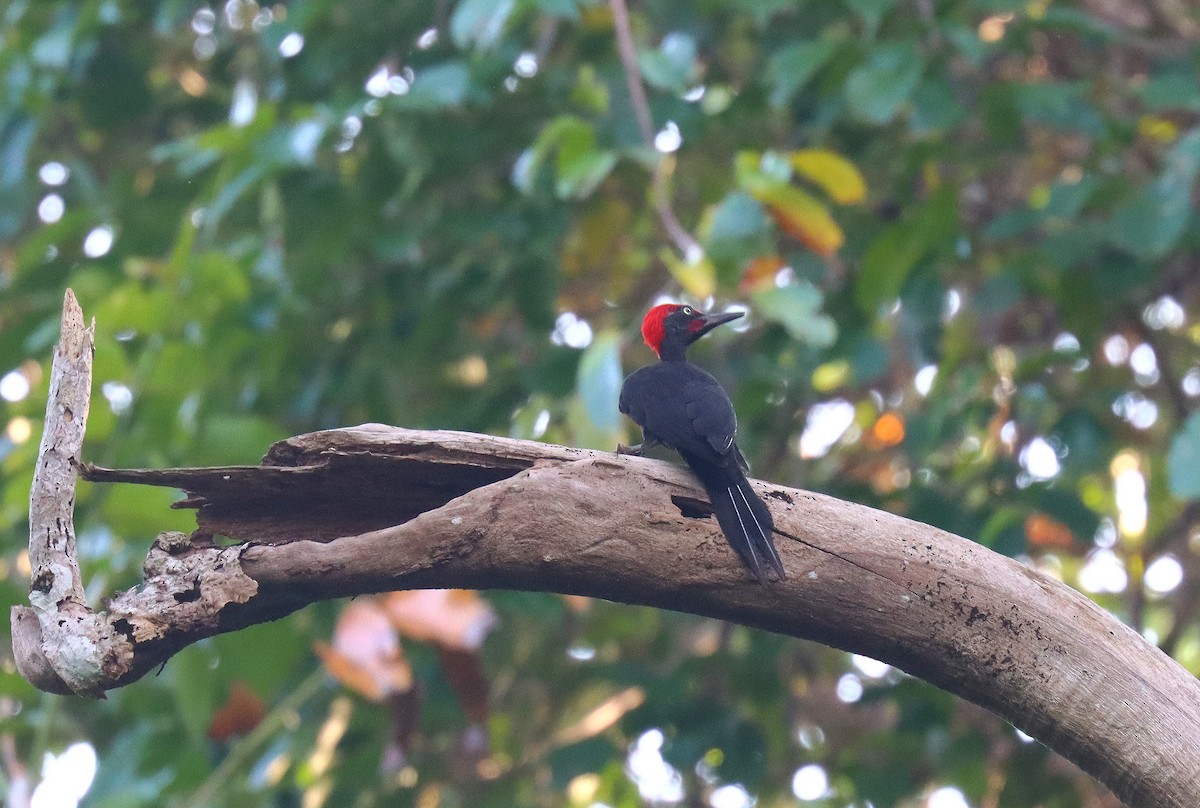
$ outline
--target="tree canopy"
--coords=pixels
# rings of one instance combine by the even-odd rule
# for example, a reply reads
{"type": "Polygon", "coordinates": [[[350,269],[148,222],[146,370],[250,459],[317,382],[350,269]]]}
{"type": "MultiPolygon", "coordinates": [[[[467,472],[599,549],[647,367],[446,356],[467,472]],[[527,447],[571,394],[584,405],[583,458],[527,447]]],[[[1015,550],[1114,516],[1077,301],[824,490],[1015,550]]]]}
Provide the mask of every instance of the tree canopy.
{"type": "MultiPolygon", "coordinates": [[[[284,4],[18,0],[0,5],[0,460],[3,591],[13,604],[27,599],[26,508],[63,288],[70,285],[97,322],[96,391],[84,458],[106,466],[151,467],[256,463],[272,442],[298,432],[365,422],[470,430],[606,450],[635,436],[615,408],[622,374],[653,359],[636,332],[645,309],[665,295],[714,308],[747,307],[746,328],[706,338],[693,355],[731,390],[754,475],[872,505],[964,535],[1081,589],[1194,672],[1200,670],[1198,527],[1200,520],[1200,280],[1194,185],[1200,166],[1200,13],[1172,0],[710,0],[698,3],[487,0],[430,3],[304,0],[284,4]]],[[[744,806],[1110,806],[1099,786],[1003,722],[895,669],[810,644],[677,614],[535,593],[409,593],[319,605],[276,623],[204,641],[178,655],[160,673],[95,704],[35,694],[5,656],[0,678],[0,759],[11,802],[39,782],[45,753],[80,771],[99,760],[86,805],[633,805],[650,802],[744,806]]],[[[193,526],[168,490],[83,485],[75,511],[88,594],[95,599],[132,584],[155,532],[193,526]]]]}

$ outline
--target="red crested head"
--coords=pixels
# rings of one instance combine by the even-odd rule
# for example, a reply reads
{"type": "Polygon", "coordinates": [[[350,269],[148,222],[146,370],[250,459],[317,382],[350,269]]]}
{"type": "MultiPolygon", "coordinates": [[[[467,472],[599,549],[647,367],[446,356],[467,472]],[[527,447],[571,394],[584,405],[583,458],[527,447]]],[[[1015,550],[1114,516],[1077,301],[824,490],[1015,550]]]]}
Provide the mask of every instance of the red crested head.
{"type": "Polygon", "coordinates": [[[642,326],[642,334],[646,344],[663,360],[682,360],[687,346],[718,326],[742,316],[743,312],[739,311],[716,314],[705,314],[688,305],[678,304],[663,304],[653,307],[645,316],[642,326]]]}
{"type": "Polygon", "coordinates": [[[660,355],[661,345],[666,333],[665,320],[669,315],[683,307],[677,304],[660,304],[649,310],[642,323],[641,332],[645,343],[654,351],[656,355],[660,355]]]}

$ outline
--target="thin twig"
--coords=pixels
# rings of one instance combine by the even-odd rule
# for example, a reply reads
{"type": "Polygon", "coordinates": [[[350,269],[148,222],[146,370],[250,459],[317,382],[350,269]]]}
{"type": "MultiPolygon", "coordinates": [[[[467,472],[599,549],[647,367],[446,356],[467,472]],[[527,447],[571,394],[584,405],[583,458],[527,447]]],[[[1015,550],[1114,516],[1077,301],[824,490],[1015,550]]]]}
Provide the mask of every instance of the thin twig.
{"type": "MultiPolygon", "coordinates": [[[[628,11],[625,0],[610,0],[618,51],[625,76],[631,103],[642,139],[647,148],[657,153],[655,145],[655,128],[637,60],[636,48],[633,39],[628,11]]],[[[692,234],[681,224],[672,206],[669,181],[676,160],[670,155],[662,155],[655,166],[652,183],[652,203],[661,225],[680,253],[689,261],[698,260],[703,254],[702,247],[692,234]]]]}
{"type": "Polygon", "coordinates": [[[640,69],[638,65],[635,45],[633,40],[628,11],[625,0],[610,0],[618,51],[624,71],[630,98],[643,142],[653,149],[655,132],[647,97],[640,76],[640,69]]]}

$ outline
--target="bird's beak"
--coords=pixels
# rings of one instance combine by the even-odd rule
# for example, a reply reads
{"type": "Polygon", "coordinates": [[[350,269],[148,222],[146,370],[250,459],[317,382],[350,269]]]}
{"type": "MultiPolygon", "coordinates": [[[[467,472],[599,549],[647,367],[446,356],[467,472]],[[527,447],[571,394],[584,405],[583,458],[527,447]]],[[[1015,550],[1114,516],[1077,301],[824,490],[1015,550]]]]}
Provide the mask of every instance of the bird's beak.
{"type": "Polygon", "coordinates": [[[717,314],[707,314],[702,316],[700,320],[701,324],[694,332],[696,338],[700,337],[722,324],[732,321],[743,316],[744,312],[736,311],[717,314]]]}

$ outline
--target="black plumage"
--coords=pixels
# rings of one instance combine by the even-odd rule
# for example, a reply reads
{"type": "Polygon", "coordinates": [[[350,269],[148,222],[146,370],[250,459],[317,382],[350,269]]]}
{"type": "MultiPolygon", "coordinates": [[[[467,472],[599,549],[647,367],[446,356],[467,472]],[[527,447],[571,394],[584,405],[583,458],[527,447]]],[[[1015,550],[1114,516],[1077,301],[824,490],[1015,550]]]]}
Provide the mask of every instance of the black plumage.
{"type": "Polygon", "coordinates": [[[767,506],[752,489],[746,476],[747,463],[736,443],[736,417],[730,398],[712,375],[686,359],[686,347],[715,327],[741,314],[705,315],[688,306],[665,304],[649,311],[643,324],[643,337],[662,360],[633,372],[622,385],[619,408],[643,429],[643,445],[627,450],[636,453],[659,443],[677,451],[704,485],[721,528],[729,543],[760,582],[768,566],[782,579],[786,575],[772,539],[773,521],[767,506]]]}

